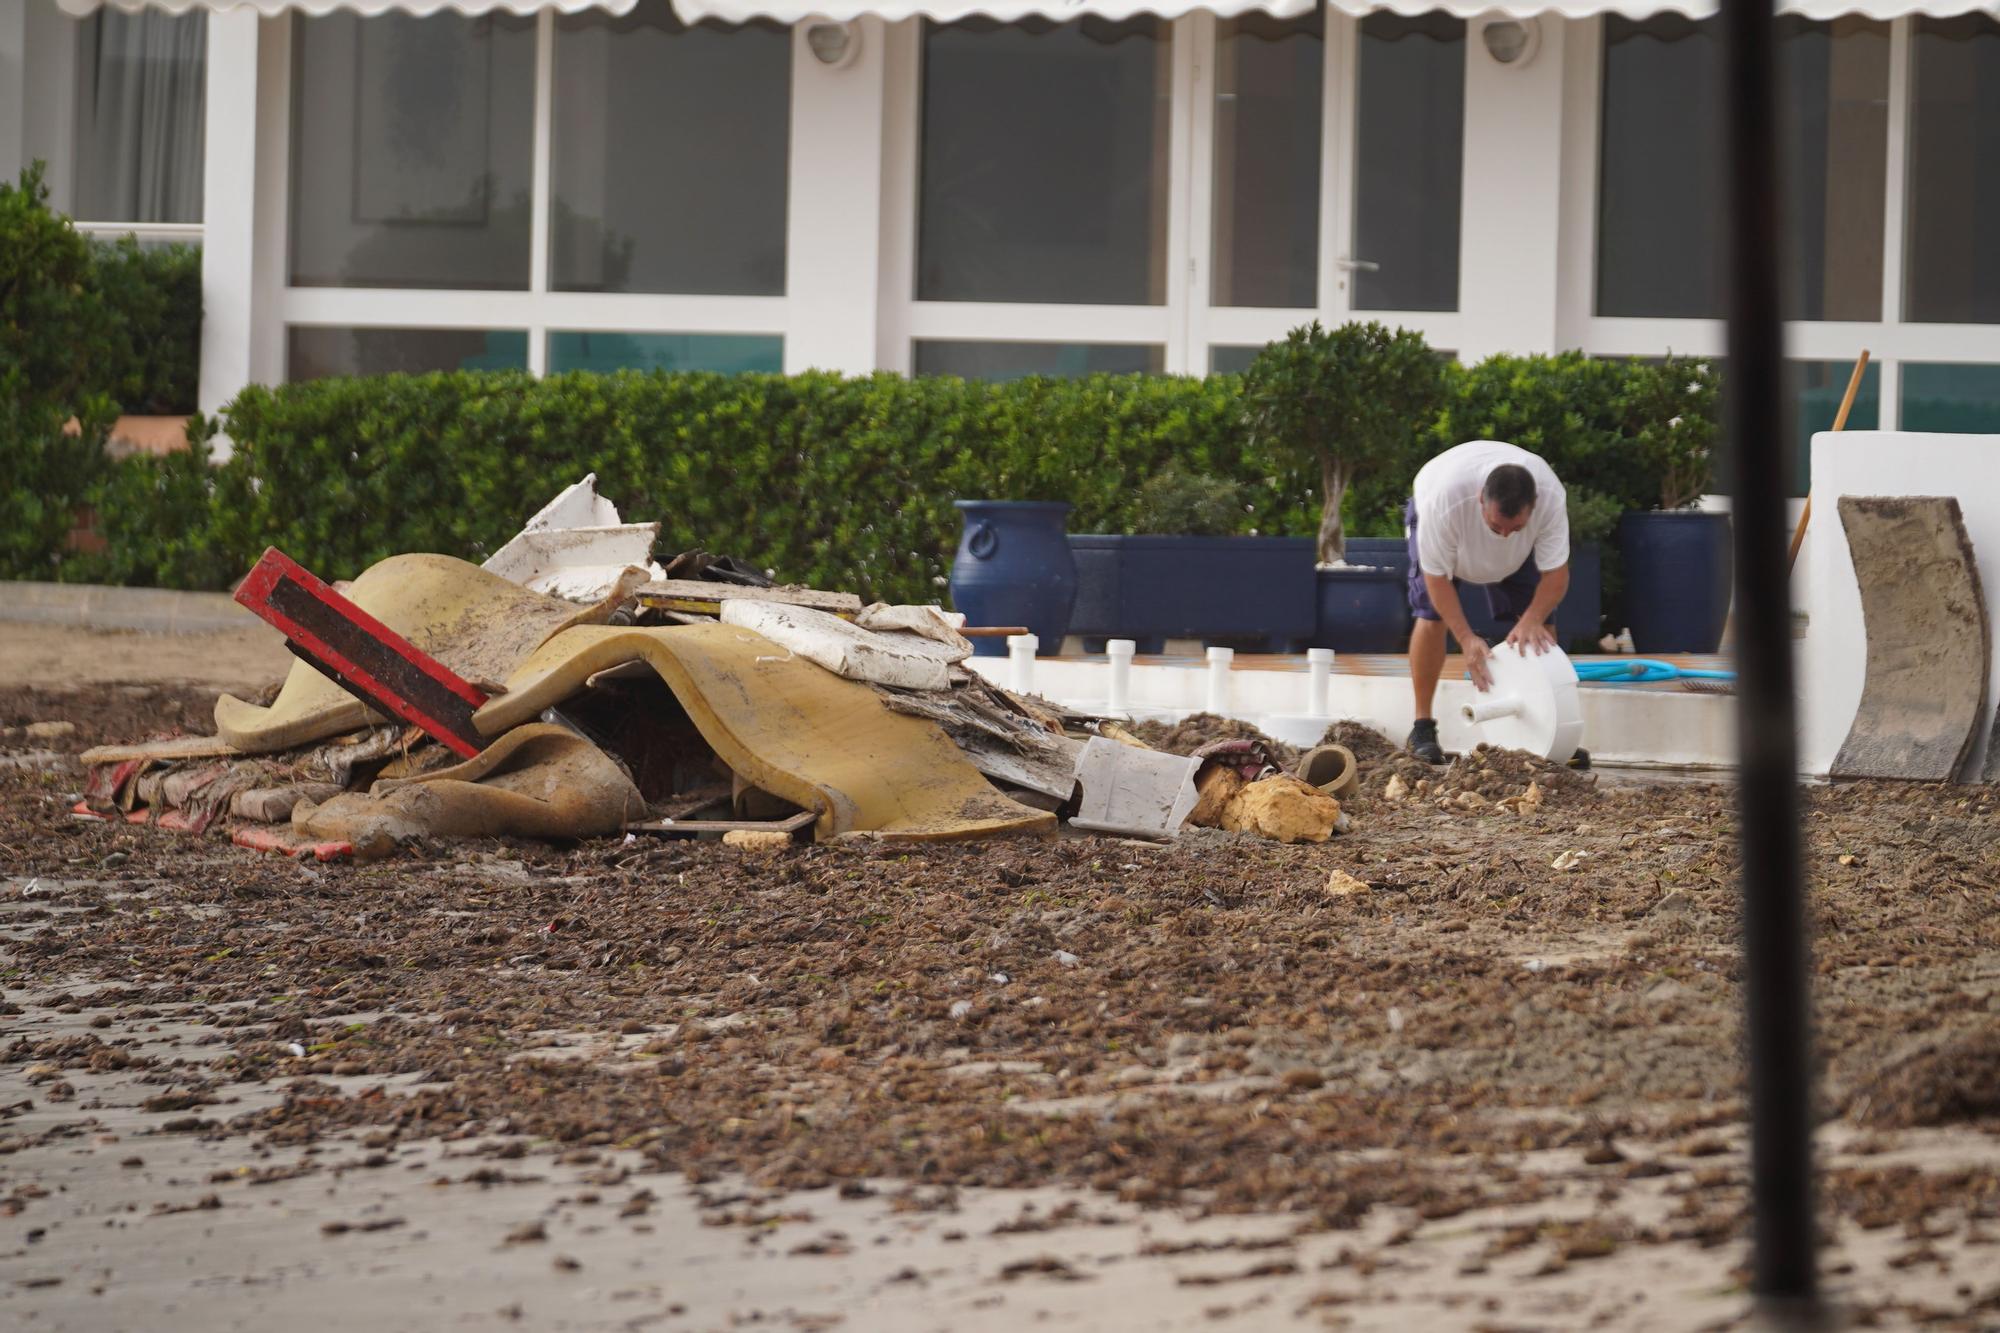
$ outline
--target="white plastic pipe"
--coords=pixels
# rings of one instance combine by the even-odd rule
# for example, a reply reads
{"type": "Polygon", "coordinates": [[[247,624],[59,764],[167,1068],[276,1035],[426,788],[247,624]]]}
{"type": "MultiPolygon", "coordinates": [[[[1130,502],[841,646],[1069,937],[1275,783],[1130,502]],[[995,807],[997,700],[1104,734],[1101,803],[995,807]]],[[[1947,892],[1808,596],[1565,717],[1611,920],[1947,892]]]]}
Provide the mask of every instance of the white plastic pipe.
{"type": "Polygon", "coordinates": [[[1512,696],[1479,700],[1462,708],[1462,715],[1468,722],[1479,724],[1495,719],[1519,715],[1522,709],[1521,700],[1512,696]]]}
{"type": "Polygon", "coordinates": [[[1228,716],[1230,689],[1230,674],[1233,664],[1234,650],[1226,647],[1209,647],[1207,651],[1208,670],[1206,712],[1222,716],[1228,716]]]}
{"type": "Polygon", "coordinates": [[[1308,700],[1307,711],[1310,716],[1324,717],[1329,715],[1329,697],[1330,675],[1335,656],[1334,650],[1325,648],[1313,648],[1308,650],[1308,700]]]}
{"type": "Polygon", "coordinates": [[[1136,649],[1136,641],[1129,639],[1109,639],[1106,645],[1108,664],[1108,688],[1107,711],[1116,714],[1129,713],[1130,676],[1131,665],[1136,649]]]}
{"type": "Polygon", "coordinates": [[[1016,694],[1033,694],[1034,661],[1039,645],[1037,636],[1030,634],[1008,636],[1007,643],[1010,661],[1009,666],[1009,688],[1016,694]]]}

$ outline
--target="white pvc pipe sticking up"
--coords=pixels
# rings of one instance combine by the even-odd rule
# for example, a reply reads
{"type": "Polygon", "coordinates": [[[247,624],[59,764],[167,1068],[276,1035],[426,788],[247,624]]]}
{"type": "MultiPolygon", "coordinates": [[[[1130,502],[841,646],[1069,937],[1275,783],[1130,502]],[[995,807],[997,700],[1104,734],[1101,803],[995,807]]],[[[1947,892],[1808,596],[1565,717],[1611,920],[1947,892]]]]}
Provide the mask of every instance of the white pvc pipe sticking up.
{"type": "Polygon", "coordinates": [[[1226,647],[1211,647],[1207,649],[1208,670],[1206,711],[1221,716],[1228,716],[1230,688],[1230,673],[1232,669],[1234,650],[1226,647]]]}
{"type": "Polygon", "coordinates": [[[1030,634],[1008,636],[1007,644],[1009,655],[1009,688],[1016,694],[1033,694],[1034,661],[1039,645],[1037,636],[1030,634]]]}
{"type": "Polygon", "coordinates": [[[1335,655],[1334,650],[1325,648],[1313,648],[1308,650],[1308,715],[1316,717],[1324,717],[1329,715],[1329,696],[1330,674],[1335,655]]]}
{"type": "Polygon", "coordinates": [[[1130,639],[1109,639],[1106,645],[1109,675],[1107,710],[1115,715],[1129,712],[1130,669],[1137,643],[1130,639]]]}

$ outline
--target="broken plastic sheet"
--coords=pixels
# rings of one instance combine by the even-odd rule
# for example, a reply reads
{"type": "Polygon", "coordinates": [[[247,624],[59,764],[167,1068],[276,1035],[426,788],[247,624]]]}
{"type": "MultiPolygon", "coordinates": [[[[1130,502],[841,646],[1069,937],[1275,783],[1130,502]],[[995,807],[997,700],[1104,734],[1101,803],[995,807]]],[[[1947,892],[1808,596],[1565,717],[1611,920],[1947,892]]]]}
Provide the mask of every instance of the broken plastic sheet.
{"type": "Polygon", "coordinates": [[[623,769],[597,746],[561,726],[538,723],[513,728],[472,760],[414,778],[378,780],[368,794],[345,793],[318,804],[302,800],[292,811],[293,832],[312,839],[350,842],[359,856],[383,855],[399,842],[418,837],[512,836],[574,838],[608,835],[647,817],[645,802],[623,769]]]}
{"type": "Polygon", "coordinates": [[[767,602],[734,600],[721,603],[721,622],[748,629],[844,679],[905,689],[943,690],[949,687],[949,666],[970,655],[969,645],[963,650],[911,632],[879,633],[824,611],[767,602]]]}

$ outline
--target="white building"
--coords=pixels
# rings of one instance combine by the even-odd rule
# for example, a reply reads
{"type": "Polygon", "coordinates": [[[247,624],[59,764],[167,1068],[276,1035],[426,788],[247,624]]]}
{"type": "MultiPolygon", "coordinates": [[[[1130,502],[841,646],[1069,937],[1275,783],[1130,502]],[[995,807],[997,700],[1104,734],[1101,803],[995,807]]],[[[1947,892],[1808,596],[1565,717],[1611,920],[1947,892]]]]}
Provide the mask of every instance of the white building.
{"type": "MultiPolygon", "coordinates": [[[[1366,316],[1412,327],[1467,361],[1493,352],[1720,353],[1718,66],[1714,27],[1650,0],[1530,0],[1490,12],[1467,0],[1407,16],[1360,0],[1208,0],[703,0],[155,0],[131,13],[87,0],[0,0],[0,172],[45,158],[56,205],[96,229],[200,240],[205,254],[201,406],[213,410],[245,384],[357,371],[477,366],[957,371],[1227,370],[1298,322],[1366,316]]],[[[1792,199],[1789,345],[1810,426],[1824,426],[1859,349],[1875,357],[1853,427],[2000,431],[2000,21],[1964,0],[1792,0],[1782,43],[1792,199]]]]}

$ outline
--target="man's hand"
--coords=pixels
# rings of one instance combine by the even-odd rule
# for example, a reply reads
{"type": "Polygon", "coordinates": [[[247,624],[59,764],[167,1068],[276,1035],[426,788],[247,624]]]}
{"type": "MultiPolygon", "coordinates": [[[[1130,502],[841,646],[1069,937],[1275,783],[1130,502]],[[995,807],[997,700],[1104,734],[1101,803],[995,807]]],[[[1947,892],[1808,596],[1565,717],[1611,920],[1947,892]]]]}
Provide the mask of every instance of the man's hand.
{"type": "Polygon", "coordinates": [[[1491,650],[1484,640],[1472,635],[1463,641],[1462,648],[1468,672],[1477,690],[1483,692],[1489,691],[1493,683],[1489,662],[1491,650]]]}
{"type": "Polygon", "coordinates": [[[1507,637],[1506,642],[1514,646],[1516,651],[1524,654],[1531,651],[1538,655],[1544,654],[1556,646],[1555,633],[1545,622],[1524,616],[1517,621],[1507,637]]]}

